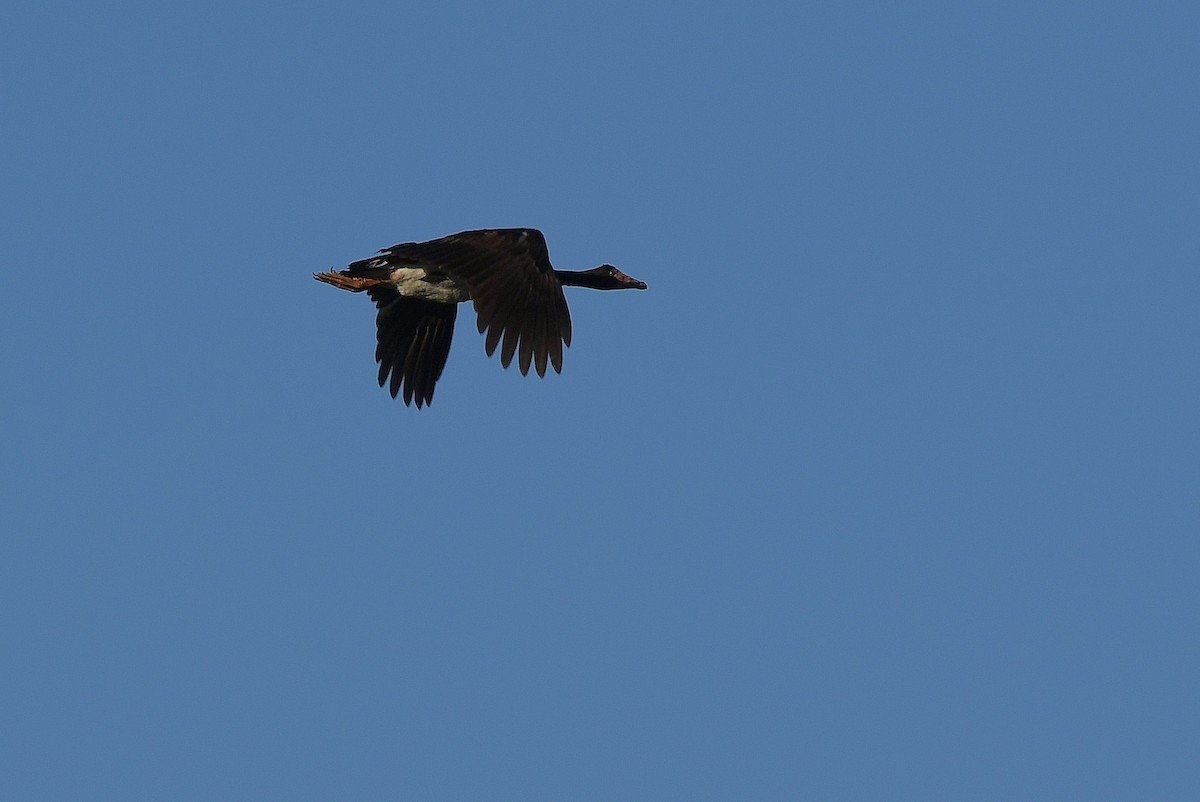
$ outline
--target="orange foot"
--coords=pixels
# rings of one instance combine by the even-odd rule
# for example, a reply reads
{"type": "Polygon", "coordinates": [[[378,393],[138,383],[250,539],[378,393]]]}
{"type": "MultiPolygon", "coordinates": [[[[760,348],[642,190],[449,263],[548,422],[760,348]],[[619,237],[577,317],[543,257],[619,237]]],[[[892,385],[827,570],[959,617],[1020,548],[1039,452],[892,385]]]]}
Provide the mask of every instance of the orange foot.
{"type": "Polygon", "coordinates": [[[360,292],[374,286],[385,282],[379,279],[349,277],[336,272],[314,273],[313,277],[317,280],[351,292],[360,292]]]}

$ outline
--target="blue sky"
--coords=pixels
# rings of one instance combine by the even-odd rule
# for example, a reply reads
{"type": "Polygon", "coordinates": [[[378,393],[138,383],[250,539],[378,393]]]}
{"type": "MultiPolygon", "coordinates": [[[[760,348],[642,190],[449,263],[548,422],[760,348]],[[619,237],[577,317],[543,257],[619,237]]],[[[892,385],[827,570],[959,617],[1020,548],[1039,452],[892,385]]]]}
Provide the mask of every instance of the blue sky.
{"type": "Polygon", "coordinates": [[[1200,792],[1200,596],[1199,159],[1200,14],[1192,3],[921,3],[720,5],[355,4],[44,4],[2,11],[0,423],[0,796],[6,799],[1194,799],[1200,792]],[[542,228],[560,269],[610,262],[650,284],[647,293],[569,293],[576,334],[561,376],[523,377],[486,357],[467,308],[432,408],[408,409],[375,386],[372,304],[310,279],[392,243],[503,225],[542,228]]]}

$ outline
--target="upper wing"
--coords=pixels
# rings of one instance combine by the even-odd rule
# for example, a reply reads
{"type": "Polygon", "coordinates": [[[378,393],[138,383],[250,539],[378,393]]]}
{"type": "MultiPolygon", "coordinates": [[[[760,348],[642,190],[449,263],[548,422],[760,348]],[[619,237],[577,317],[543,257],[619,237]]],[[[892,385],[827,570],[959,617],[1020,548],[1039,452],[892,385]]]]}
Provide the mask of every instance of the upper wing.
{"type": "Polygon", "coordinates": [[[571,320],[562,287],[551,266],[544,236],[536,229],[495,229],[463,232],[423,243],[402,243],[380,251],[379,259],[396,266],[422,266],[443,272],[467,284],[477,316],[478,331],[486,334],[485,345],[488,356],[492,355],[502,338],[501,363],[506,368],[519,349],[521,374],[527,374],[532,362],[539,376],[544,376],[548,360],[556,372],[561,372],[563,347],[571,343],[571,320]]]}
{"type": "Polygon", "coordinates": [[[415,397],[417,409],[431,403],[436,383],[442,373],[450,350],[456,315],[457,305],[434,302],[403,296],[390,285],[380,284],[366,290],[378,307],[376,360],[379,364],[378,382],[382,388],[390,377],[389,391],[392,397],[396,397],[403,384],[403,402],[408,406],[415,397]]]}

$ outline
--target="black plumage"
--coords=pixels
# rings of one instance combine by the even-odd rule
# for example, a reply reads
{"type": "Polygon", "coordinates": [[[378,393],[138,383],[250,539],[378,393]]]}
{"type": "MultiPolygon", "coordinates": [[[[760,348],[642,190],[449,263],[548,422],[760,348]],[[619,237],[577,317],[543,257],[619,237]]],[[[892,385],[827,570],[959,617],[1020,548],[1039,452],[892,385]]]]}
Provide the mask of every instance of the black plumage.
{"type": "Polygon", "coordinates": [[[548,364],[561,373],[564,346],[570,346],[572,334],[570,315],[562,286],[580,286],[595,289],[645,289],[647,285],[606,264],[588,271],[560,271],[552,267],[543,234],[535,229],[493,229],[462,232],[426,242],[403,243],[381,250],[377,256],[352,263],[343,271],[314,274],[316,279],[353,292],[367,291],[378,307],[376,360],[379,364],[379,382],[395,397],[402,391],[405,404],[428,405],[449,354],[458,302],[472,301],[489,357],[500,347],[500,362],[506,369],[516,357],[522,375],[532,367],[543,377],[548,364]]]}

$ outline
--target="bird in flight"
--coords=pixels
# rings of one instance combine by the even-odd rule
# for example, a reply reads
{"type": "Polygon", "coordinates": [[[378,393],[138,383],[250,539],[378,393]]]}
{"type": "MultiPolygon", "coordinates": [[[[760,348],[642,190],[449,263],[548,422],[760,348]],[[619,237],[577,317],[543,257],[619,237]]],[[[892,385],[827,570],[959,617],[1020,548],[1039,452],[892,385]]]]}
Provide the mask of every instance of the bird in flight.
{"type": "Polygon", "coordinates": [[[478,332],[485,335],[485,348],[489,357],[501,345],[500,363],[506,369],[518,353],[520,372],[526,376],[532,363],[541,378],[548,364],[561,374],[563,347],[571,344],[571,319],[562,287],[577,286],[601,290],[646,289],[646,284],[607,264],[585,271],[556,270],[551,265],[544,235],[536,229],[492,229],[461,232],[426,242],[401,243],[379,251],[377,256],[348,264],[348,269],[314,274],[314,279],[351,292],[366,291],[376,305],[378,383],[388,387],[393,399],[402,392],[405,404],[429,405],[449,354],[458,303],[470,300],[476,312],[478,332]]]}

